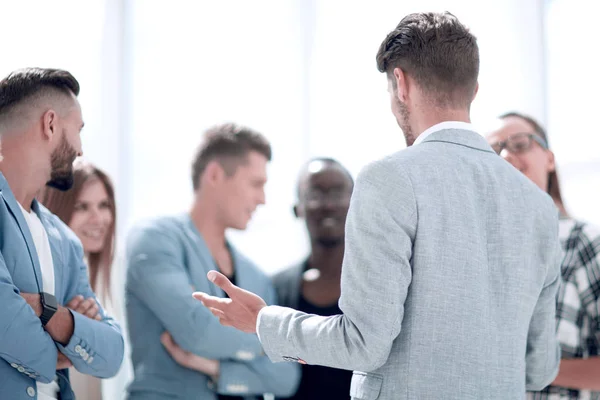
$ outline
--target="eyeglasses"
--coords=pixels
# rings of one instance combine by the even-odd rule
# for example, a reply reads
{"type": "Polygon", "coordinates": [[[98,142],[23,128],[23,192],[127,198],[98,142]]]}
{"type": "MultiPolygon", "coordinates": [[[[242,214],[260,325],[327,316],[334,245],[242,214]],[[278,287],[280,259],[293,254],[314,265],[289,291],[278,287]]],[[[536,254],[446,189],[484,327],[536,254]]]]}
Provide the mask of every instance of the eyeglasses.
{"type": "Polygon", "coordinates": [[[526,152],[530,149],[533,142],[535,141],[538,145],[544,149],[548,149],[548,145],[546,141],[542,138],[536,134],[524,133],[518,133],[513,135],[512,135],[505,140],[496,142],[491,144],[492,149],[498,154],[500,154],[504,148],[505,149],[514,154],[520,154],[526,152]]]}
{"type": "Polygon", "coordinates": [[[306,191],[304,199],[308,207],[313,207],[328,203],[336,205],[344,204],[349,202],[351,195],[350,191],[338,188],[334,188],[326,191],[320,190],[308,190],[306,191]]]}

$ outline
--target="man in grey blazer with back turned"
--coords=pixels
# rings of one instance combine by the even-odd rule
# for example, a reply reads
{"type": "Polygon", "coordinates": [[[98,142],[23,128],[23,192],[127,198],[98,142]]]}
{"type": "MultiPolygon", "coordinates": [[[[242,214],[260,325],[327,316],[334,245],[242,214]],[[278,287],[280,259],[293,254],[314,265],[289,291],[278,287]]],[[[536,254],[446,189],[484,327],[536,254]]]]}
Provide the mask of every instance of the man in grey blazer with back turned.
{"type": "Polygon", "coordinates": [[[382,43],[377,56],[378,69],[387,75],[392,110],[405,136],[408,148],[365,167],[358,176],[347,219],[345,255],[343,260],[340,305],[343,315],[324,317],[304,314],[288,308],[268,306],[256,295],[238,288],[215,271],[209,272],[209,279],[229,293],[229,299],[216,298],[202,293],[193,294],[226,325],[258,334],[266,354],[274,361],[293,361],[354,370],[350,396],[354,399],[413,399],[500,400],[524,399],[526,390],[539,390],[550,384],[557,373],[560,356],[555,333],[555,306],[561,254],[558,237],[558,213],[549,197],[497,155],[470,124],[469,108],[477,90],[479,55],[475,37],[450,13],[419,13],[406,16],[382,43]]]}

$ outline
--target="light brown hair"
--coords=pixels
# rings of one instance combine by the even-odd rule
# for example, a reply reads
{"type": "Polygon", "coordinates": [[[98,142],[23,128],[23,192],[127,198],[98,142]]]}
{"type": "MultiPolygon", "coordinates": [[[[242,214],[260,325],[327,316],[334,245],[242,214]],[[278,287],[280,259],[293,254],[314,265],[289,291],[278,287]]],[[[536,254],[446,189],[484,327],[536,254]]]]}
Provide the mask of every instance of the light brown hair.
{"type": "Polygon", "coordinates": [[[270,144],[266,138],[261,134],[249,128],[232,123],[228,123],[212,127],[205,132],[203,141],[197,150],[192,165],[192,172],[191,177],[194,190],[197,190],[199,186],[199,179],[209,163],[214,160],[217,160],[226,172],[228,176],[234,175],[238,166],[244,163],[249,153],[253,151],[263,155],[269,161],[271,161],[272,153],[270,144]]]}
{"type": "Polygon", "coordinates": [[[58,216],[64,223],[68,225],[73,215],[76,202],[81,192],[87,184],[93,180],[98,179],[104,185],[109,201],[109,207],[113,217],[112,225],[110,226],[103,249],[99,252],[88,254],[88,263],[89,273],[92,290],[97,294],[98,280],[98,276],[102,276],[103,282],[103,295],[110,297],[111,269],[114,257],[114,253],[116,230],[116,210],[114,188],[110,178],[102,171],[90,163],[79,161],[74,164],[73,171],[74,181],[72,188],[66,191],[61,191],[50,187],[46,187],[38,194],[38,200],[54,214],[58,216]]]}

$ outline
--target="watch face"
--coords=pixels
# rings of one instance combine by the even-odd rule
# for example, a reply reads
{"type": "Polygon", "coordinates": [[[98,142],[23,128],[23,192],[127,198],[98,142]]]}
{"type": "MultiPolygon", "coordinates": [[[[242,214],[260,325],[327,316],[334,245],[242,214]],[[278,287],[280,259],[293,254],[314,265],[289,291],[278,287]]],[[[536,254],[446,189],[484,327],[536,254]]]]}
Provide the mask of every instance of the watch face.
{"type": "Polygon", "coordinates": [[[56,300],[55,296],[52,295],[48,293],[43,292],[40,294],[41,296],[42,305],[55,310],[58,308],[57,300],[56,300]]]}

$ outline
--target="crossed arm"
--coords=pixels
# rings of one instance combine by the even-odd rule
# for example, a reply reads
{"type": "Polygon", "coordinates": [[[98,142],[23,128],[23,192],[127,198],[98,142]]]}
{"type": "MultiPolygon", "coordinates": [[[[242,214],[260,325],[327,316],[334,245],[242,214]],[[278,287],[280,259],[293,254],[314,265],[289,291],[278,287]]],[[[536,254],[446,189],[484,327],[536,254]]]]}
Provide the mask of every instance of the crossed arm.
{"type": "MultiPolygon", "coordinates": [[[[102,318],[99,313],[99,306],[93,297],[85,299],[80,295],[76,295],[65,307],[59,306],[58,310],[53,317],[47,324],[45,328],[54,341],[66,346],[73,335],[73,317],[69,311],[69,309],[82,315],[94,320],[100,321],[102,318]]],[[[25,293],[21,292],[20,295],[32,309],[39,319],[42,313],[41,299],[39,294],[25,293]]],[[[58,356],[56,370],[66,369],[73,365],[70,359],[66,357],[63,353],[58,352],[58,356]]]]}
{"type": "Polygon", "coordinates": [[[2,254],[0,252],[0,305],[0,332],[2,339],[0,343],[0,357],[9,363],[21,366],[24,372],[28,373],[37,380],[46,383],[50,382],[55,374],[58,357],[58,351],[50,334],[44,330],[39,318],[15,285],[4,261],[2,254]]]}
{"type": "MultiPolygon", "coordinates": [[[[43,383],[48,383],[54,378],[56,370],[66,368],[73,365],[82,372],[100,377],[110,377],[118,371],[123,357],[123,341],[118,328],[99,306],[87,282],[87,268],[82,261],[71,270],[76,272],[73,290],[81,296],[76,296],[65,306],[61,306],[44,328],[39,318],[42,311],[39,293],[23,293],[16,287],[0,252],[0,305],[0,330],[2,337],[0,344],[0,357],[9,363],[23,367],[18,370],[43,383]],[[83,357],[80,348],[87,348],[87,357],[83,357]],[[101,338],[96,337],[97,331],[104,332],[105,336],[101,338]],[[89,298],[82,302],[84,296],[89,298]],[[94,315],[93,319],[88,317],[94,315]]],[[[77,247],[71,249],[69,255],[77,255],[77,247]]],[[[84,260],[80,257],[70,257],[69,261],[84,260]]]]}
{"type": "MultiPolygon", "coordinates": [[[[228,327],[221,326],[216,318],[206,309],[192,298],[192,287],[186,268],[181,258],[182,251],[173,236],[154,229],[133,230],[128,245],[128,266],[127,289],[151,309],[164,326],[169,335],[163,335],[162,341],[167,350],[177,349],[171,355],[182,366],[196,370],[213,378],[217,383],[217,391],[222,394],[227,394],[228,382],[235,383],[243,382],[248,388],[248,393],[272,393],[283,397],[294,393],[299,377],[299,370],[296,365],[275,366],[268,360],[256,335],[244,333],[228,327]]],[[[209,290],[207,280],[204,290],[209,290]]]]}

